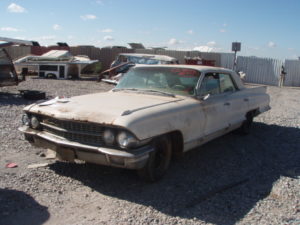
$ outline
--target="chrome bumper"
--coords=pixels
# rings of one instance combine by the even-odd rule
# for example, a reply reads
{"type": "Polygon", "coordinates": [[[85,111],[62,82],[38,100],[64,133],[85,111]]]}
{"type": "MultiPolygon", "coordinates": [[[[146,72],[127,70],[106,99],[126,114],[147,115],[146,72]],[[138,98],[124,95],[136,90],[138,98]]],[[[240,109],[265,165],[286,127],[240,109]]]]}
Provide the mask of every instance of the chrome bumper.
{"type": "Polygon", "coordinates": [[[74,161],[74,159],[77,159],[92,163],[103,165],[132,169],[139,169],[143,167],[146,163],[149,157],[150,152],[154,151],[154,148],[150,145],[141,147],[137,149],[130,151],[121,150],[109,148],[92,146],[70,141],[58,136],[56,136],[47,132],[35,130],[27,126],[23,126],[18,129],[24,133],[26,139],[33,145],[37,147],[48,148],[56,152],[57,154],[57,158],[68,161],[74,161]]]}

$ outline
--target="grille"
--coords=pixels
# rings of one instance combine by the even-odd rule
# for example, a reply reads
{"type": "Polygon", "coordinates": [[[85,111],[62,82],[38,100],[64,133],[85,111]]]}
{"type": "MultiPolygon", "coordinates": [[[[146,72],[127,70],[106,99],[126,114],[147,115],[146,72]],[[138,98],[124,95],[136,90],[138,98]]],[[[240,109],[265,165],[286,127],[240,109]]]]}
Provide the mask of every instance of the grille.
{"type": "Polygon", "coordinates": [[[41,118],[42,124],[42,129],[45,131],[60,137],[62,137],[68,140],[76,142],[83,144],[86,144],[94,146],[102,146],[104,145],[103,136],[104,127],[96,124],[84,122],[65,121],[52,118],[48,118],[44,117],[46,118],[41,118]]]}

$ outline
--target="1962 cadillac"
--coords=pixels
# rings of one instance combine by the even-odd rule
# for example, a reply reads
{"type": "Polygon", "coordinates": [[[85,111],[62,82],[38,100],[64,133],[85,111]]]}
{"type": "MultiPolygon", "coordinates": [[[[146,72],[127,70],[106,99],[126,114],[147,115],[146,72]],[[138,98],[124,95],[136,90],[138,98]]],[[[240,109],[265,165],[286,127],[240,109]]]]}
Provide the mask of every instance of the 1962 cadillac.
{"type": "Polygon", "coordinates": [[[55,151],[60,159],[71,161],[78,159],[92,163],[138,170],[139,174],[148,179],[153,181],[162,177],[170,164],[171,156],[185,152],[236,129],[243,133],[248,133],[255,116],[270,109],[269,104],[270,99],[266,92],[266,87],[245,88],[238,75],[232,70],[214,67],[179,65],[144,65],[131,68],[117,86],[109,92],[92,94],[74,97],[67,99],[54,99],[47,102],[30,105],[24,109],[25,113],[22,118],[23,126],[19,128],[25,135],[26,140],[36,146],[49,148],[55,151]]]}

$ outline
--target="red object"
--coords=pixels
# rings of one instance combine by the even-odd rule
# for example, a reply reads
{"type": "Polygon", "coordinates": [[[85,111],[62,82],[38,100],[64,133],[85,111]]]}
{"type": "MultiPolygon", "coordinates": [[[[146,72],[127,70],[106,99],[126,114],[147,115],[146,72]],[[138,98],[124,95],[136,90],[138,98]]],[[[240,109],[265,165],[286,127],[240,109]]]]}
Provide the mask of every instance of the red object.
{"type": "Polygon", "coordinates": [[[185,63],[188,65],[202,65],[211,66],[215,66],[215,60],[206,60],[199,57],[192,57],[194,58],[189,57],[185,57],[185,63]]]}
{"type": "Polygon", "coordinates": [[[19,166],[15,163],[8,163],[7,165],[6,163],[6,168],[15,168],[19,166]]]}

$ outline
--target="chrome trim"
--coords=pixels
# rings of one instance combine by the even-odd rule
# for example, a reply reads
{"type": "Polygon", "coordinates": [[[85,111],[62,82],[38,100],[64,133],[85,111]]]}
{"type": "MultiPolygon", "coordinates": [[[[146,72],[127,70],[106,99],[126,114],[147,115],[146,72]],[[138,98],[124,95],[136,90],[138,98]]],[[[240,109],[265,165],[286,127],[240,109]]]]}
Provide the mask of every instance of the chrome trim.
{"type": "Polygon", "coordinates": [[[67,140],[63,138],[44,131],[40,131],[32,129],[27,126],[21,126],[23,127],[19,127],[19,132],[20,131],[28,135],[36,136],[43,139],[58,145],[69,147],[83,151],[85,151],[93,153],[105,154],[109,156],[115,156],[127,158],[135,158],[140,157],[144,155],[148,155],[150,152],[154,151],[154,147],[153,147],[149,145],[141,147],[137,149],[125,151],[126,150],[121,150],[102,147],[98,147],[82,144],[75,142],[67,140]]]}
{"type": "Polygon", "coordinates": [[[40,124],[45,127],[47,127],[58,131],[65,132],[69,132],[74,134],[87,135],[101,137],[103,136],[99,134],[92,134],[88,132],[82,132],[71,130],[69,130],[55,126],[42,122],[40,124]]]}

